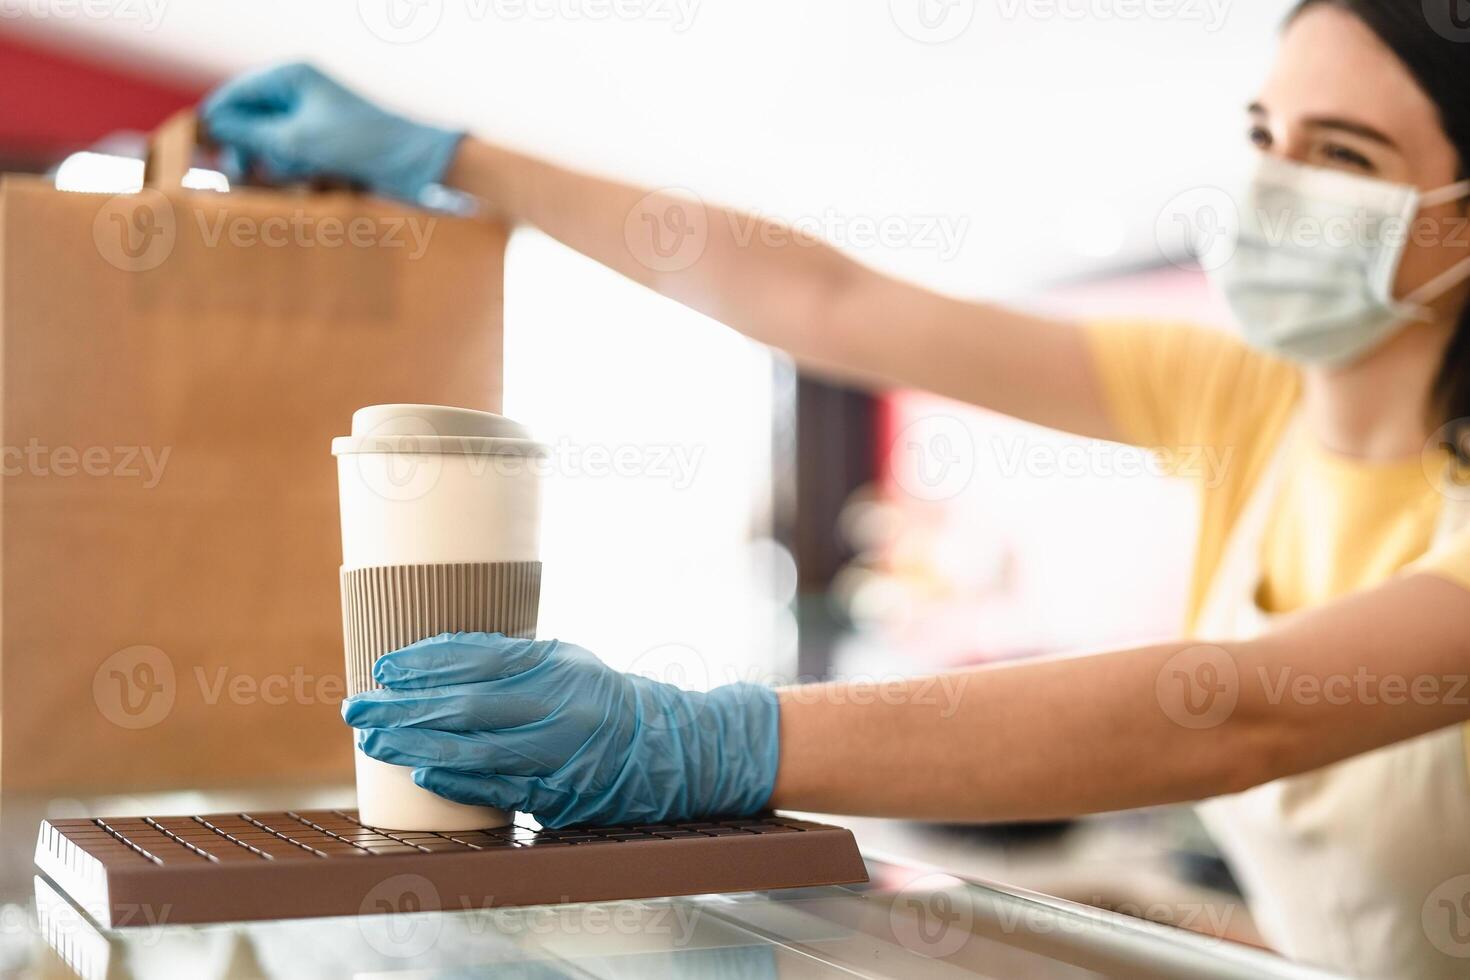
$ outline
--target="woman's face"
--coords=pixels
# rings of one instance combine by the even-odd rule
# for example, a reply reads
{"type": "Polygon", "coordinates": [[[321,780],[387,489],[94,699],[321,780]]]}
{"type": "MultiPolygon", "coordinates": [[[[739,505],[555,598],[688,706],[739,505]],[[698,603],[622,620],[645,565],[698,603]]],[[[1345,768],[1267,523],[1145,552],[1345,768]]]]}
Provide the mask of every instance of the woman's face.
{"type": "MultiPolygon", "coordinates": [[[[1264,152],[1298,162],[1432,190],[1460,180],[1459,156],[1442,128],[1435,105],[1396,56],[1356,17],[1327,3],[1308,8],[1286,28],[1274,66],[1256,102],[1249,108],[1249,139],[1264,152]]],[[[1470,255],[1470,229],[1466,225],[1466,202],[1459,201],[1422,210],[1406,249],[1396,285],[1396,295],[1401,298],[1470,255]]],[[[1434,304],[1444,315],[1454,315],[1464,303],[1470,288],[1462,285],[1434,304]]]]}

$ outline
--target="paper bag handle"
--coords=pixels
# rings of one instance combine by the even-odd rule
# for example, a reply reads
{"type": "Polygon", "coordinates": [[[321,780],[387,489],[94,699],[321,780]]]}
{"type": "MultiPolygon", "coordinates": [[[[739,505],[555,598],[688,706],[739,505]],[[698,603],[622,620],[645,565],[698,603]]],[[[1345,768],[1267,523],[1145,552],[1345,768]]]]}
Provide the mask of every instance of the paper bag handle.
{"type": "Polygon", "coordinates": [[[194,151],[198,144],[199,130],[197,118],[192,109],[186,109],[175,113],[158,126],[150,138],[144,174],[144,186],[160,189],[176,189],[180,187],[192,163],[194,151]]]}
{"type": "MultiPolygon", "coordinates": [[[[213,148],[213,144],[200,128],[196,114],[191,108],[176,112],[160,124],[150,136],[144,171],[144,186],[155,189],[179,189],[192,164],[195,150],[201,146],[213,148]]],[[[352,185],[329,179],[318,178],[305,185],[315,189],[356,190],[352,185]]]]}

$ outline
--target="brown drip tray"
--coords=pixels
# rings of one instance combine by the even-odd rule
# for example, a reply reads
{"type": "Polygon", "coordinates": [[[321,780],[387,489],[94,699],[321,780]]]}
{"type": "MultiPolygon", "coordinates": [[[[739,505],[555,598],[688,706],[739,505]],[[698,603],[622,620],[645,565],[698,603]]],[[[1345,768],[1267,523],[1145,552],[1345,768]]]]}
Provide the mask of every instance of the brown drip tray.
{"type": "Polygon", "coordinates": [[[744,819],[616,827],[545,830],[516,825],[463,833],[402,832],[363,826],[352,809],[117,818],[105,817],[42,821],[35,856],[36,865],[101,926],[109,928],[211,922],[556,904],[845,884],[868,880],[854,837],[846,829],[770,814],[744,819]]]}

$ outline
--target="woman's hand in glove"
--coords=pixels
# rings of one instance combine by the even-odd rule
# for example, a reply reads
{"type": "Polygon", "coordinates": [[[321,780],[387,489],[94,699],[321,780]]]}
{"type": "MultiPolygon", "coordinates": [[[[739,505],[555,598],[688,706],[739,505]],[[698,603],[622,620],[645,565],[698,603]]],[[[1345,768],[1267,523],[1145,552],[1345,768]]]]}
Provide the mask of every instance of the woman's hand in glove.
{"type": "Polygon", "coordinates": [[[270,180],[291,181],[320,177],[342,178],[362,184],[372,191],[410,203],[419,203],[426,186],[441,182],[465,134],[415,122],[389,112],[353,92],[307,63],[293,63],[246,73],[222,84],[205,99],[199,112],[207,133],[231,154],[237,171],[259,171],[270,180]]]}
{"type": "Polygon", "coordinates": [[[358,744],[367,755],[388,763],[413,767],[415,783],[450,800],[532,813],[544,826],[651,823],[760,812],[773,793],[778,761],[778,700],[772,689],[740,683],[699,693],[612,670],[583,648],[559,642],[510,638],[497,634],[459,633],[436,636],[380,658],[373,676],[385,688],[349,698],[342,707],[345,720],[359,730],[358,744]]]}

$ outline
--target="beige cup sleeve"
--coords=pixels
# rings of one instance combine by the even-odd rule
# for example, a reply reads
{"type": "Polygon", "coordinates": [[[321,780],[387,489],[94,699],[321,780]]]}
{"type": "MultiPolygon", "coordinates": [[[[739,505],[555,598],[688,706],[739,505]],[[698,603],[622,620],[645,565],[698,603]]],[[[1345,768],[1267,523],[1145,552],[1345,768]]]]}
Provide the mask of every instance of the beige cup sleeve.
{"type": "Polygon", "coordinates": [[[347,689],[350,695],[377,688],[372,677],[372,665],[384,654],[443,632],[499,632],[510,636],[533,637],[536,628],[541,572],[540,562],[502,562],[399,565],[343,569],[341,574],[347,689]]]}

